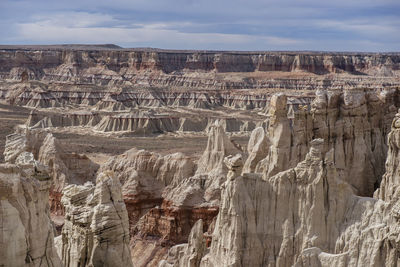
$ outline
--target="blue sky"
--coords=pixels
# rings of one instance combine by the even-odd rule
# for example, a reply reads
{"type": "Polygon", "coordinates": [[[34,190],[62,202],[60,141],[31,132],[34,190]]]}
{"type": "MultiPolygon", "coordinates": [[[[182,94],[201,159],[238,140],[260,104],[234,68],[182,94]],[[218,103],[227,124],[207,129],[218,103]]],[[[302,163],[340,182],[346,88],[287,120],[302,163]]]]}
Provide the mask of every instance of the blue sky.
{"type": "Polygon", "coordinates": [[[368,51],[375,52],[400,51],[400,0],[263,0],[111,0],[0,0],[0,44],[19,44],[112,43],[125,47],[150,47],[170,49],[252,50],[301,50],[346,51],[368,51]]]}

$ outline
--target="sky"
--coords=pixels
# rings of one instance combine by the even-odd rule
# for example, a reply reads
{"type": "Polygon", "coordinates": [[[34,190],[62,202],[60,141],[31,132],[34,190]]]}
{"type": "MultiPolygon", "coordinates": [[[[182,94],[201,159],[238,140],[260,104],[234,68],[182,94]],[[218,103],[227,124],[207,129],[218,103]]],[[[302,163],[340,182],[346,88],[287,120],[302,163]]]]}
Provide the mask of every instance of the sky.
{"type": "Polygon", "coordinates": [[[0,44],[116,44],[126,48],[135,47],[148,47],[170,49],[233,50],[245,51],[296,50],[331,51],[388,52],[400,52],[400,0],[180,0],[5,0],[0,0],[0,44]]]}

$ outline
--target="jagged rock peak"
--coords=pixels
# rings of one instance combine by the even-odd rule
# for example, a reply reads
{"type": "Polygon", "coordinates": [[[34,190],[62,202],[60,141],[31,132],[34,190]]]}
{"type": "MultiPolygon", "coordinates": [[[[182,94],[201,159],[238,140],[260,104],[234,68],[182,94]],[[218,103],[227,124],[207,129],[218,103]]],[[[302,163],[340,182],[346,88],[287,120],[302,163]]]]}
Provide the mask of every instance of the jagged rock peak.
{"type": "MultiPolygon", "coordinates": [[[[397,266],[400,253],[398,235],[400,227],[398,198],[399,190],[398,154],[400,141],[400,114],[397,114],[392,124],[392,129],[388,139],[389,151],[385,174],[375,198],[356,196],[347,176],[349,172],[343,172],[337,167],[335,147],[326,152],[326,141],[321,138],[310,141],[310,149],[303,160],[294,167],[261,180],[261,174],[247,173],[227,180],[223,188],[220,210],[217,219],[210,248],[196,266],[266,266],[326,267],[337,266],[397,266]]],[[[232,157],[225,159],[229,166],[236,166],[232,157]]],[[[182,248],[180,258],[187,256],[182,248]]]]}
{"type": "Polygon", "coordinates": [[[62,202],[65,208],[65,223],[60,237],[57,243],[59,252],[63,261],[66,266],[133,266],[129,248],[129,233],[128,216],[122,196],[120,182],[113,172],[104,172],[99,174],[96,181],[96,187],[91,182],[84,185],[70,185],[65,188],[63,192],[62,202]]]}
{"type": "Polygon", "coordinates": [[[334,161],[339,170],[352,186],[357,194],[363,196],[372,196],[374,191],[378,187],[383,174],[387,148],[386,136],[390,129],[390,124],[399,104],[397,92],[390,90],[358,90],[345,90],[317,91],[316,96],[309,109],[298,109],[287,115],[285,109],[285,96],[281,94],[273,95],[271,105],[266,122],[265,137],[262,129],[254,130],[248,146],[249,156],[245,164],[244,172],[250,172],[263,173],[265,180],[280,172],[294,167],[304,159],[311,146],[311,139],[321,138],[325,141],[323,147],[324,153],[334,147],[334,161]],[[256,145],[256,139],[260,145],[256,145]]]}
{"type": "Polygon", "coordinates": [[[210,171],[217,172],[225,171],[225,167],[223,163],[224,158],[229,155],[234,155],[241,152],[230,140],[226,134],[224,130],[220,121],[216,120],[214,124],[209,128],[207,146],[200,159],[198,165],[197,173],[209,173],[210,171]]]}

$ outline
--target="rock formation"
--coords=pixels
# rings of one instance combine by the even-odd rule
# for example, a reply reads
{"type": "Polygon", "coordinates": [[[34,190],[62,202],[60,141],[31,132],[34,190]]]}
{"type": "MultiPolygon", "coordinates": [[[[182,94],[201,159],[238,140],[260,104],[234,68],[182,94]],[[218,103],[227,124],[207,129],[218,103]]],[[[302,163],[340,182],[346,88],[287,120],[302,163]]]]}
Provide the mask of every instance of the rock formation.
{"type": "MultiPolygon", "coordinates": [[[[317,98],[312,102],[310,110],[299,109],[293,113],[291,119],[286,103],[286,96],[282,94],[274,95],[269,109],[266,129],[267,141],[271,145],[266,149],[263,145],[251,152],[247,165],[256,165],[255,172],[264,174],[266,179],[280,172],[294,167],[305,158],[312,139],[320,138],[324,140],[324,152],[334,148],[335,165],[352,186],[358,195],[367,196],[372,196],[374,191],[379,185],[384,169],[387,148],[386,137],[390,130],[390,121],[395,114],[397,102],[397,91],[391,91],[347,90],[343,92],[337,91],[316,91],[317,98]],[[267,156],[258,162],[252,158],[258,153],[267,156]]],[[[249,149],[254,145],[250,144],[249,149]]]]}
{"type": "Polygon", "coordinates": [[[192,229],[188,238],[188,243],[174,246],[169,251],[167,260],[163,260],[159,262],[159,267],[185,266],[192,267],[199,266],[201,260],[206,251],[206,245],[203,236],[203,222],[200,218],[195,224],[192,229]]]}
{"type": "Polygon", "coordinates": [[[162,194],[166,186],[176,186],[185,178],[193,175],[195,170],[195,164],[190,158],[180,153],[170,155],[162,156],[160,154],[148,152],[143,150],[132,149],[119,156],[113,157],[101,167],[100,171],[110,170],[116,174],[122,185],[122,194],[128,210],[131,232],[139,219],[152,208],[161,205],[163,199],[162,194]]]}
{"type": "MultiPolygon", "coordinates": [[[[337,147],[328,145],[324,139],[313,139],[310,143],[310,150],[302,161],[293,168],[278,171],[274,176],[268,173],[268,168],[262,173],[242,173],[243,164],[239,156],[226,158],[225,162],[229,170],[222,194],[220,208],[212,237],[211,247],[204,253],[200,261],[196,257],[197,249],[185,250],[190,245],[183,245],[170,248],[168,260],[160,262],[161,266],[179,266],[182,260],[192,257],[196,258],[194,266],[355,266],[396,266],[399,253],[398,242],[397,171],[398,147],[399,133],[397,127],[399,115],[396,114],[388,140],[389,147],[385,173],[379,188],[375,194],[375,198],[358,196],[359,192],[353,185],[348,171],[343,171],[337,163],[337,147]]],[[[273,133],[283,127],[271,118],[269,126],[273,133]]],[[[276,151],[287,155],[287,149],[279,150],[279,146],[286,143],[278,143],[276,151]]],[[[277,102],[284,97],[277,96],[277,102]]],[[[274,164],[278,161],[268,161],[274,164]]]]}
{"type": "MultiPolygon", "coordinates": [[[[30,129],[43,129],[55,127],[85,127],[102,132],[131,132],[140,135],[146,135],[159,134],[165,132],[202,132],[206,133],[211,126],[215,123],[216,119],[211,117],[200,117],[194,118],[184,114],[180,117],[175,117],[167,115],[157,115],[141,114],[141,112],[120,113],[116,115],[112,115],[108,113],[89,112],[69,113],[51,113],[47,112],[42,114],[36,111],[32,111],[26,123],[30,129]]],[[[252,119],[230,118],[218,119],[226,132],[250,132],[257,126],[261,126],[263,122],[259,116],[252,119]]]]}
{"type": "Polygon", "coordinates": [[[52,179],[50,191],[50,207],[52,212],[59,214],[63,214],[63,209],[61,202],[62,191],[65,186],[69,184],[83,184],[88,181],[94,182],[96,172],[99,166],[91,161],[87,156],[74,153],[66,153],[63,148],[54,137],[52,134],[41,130],[18,129],[15,133],[8,136],[4,153],[6,162],[14,163],[17,157],[22,153],[27,152],[32,153],[35,159],[47,166],[52,179]]]}
{"type": "Polygon", "coordinates": [[[60,259],[56,252],[54,244],[54,229],[50,217],[48,200],[51,182],[51,178],[43,165],[33,159],[33,154],[25,152],[19,155],[15,160],[16,164],[0,164],[0,216],[1,220],[0,229],[0,266],[62,266],[60,259]]]}
{"type": "Polygon", "coordinates": [[[7,129],[15,128],[15,133],[7,136],[4,157],[7,164],[0,164],[0,266],[207,266],[399,266],[399,179],[400,121],[399,100],[400,55],[393,53],[228,52],[192,51],[172,51],[152,49],[123,49],[113,46],[0,47],[0,115],[5,123],[14,120],[14,111],[23,110],[24,119],[30,112],[26,124],[8,123],[7,129]],[[198,140],[190,154],[156,151],[158,142],[180,138],[183,151],[198,140]],[[142,142],[143,138],[152,138],[151,151],[129,147],[125,144],[142,142]],[[119,144],[105,149],[102,142],[110,138],[119,144]],[[202,155],[198,149],[207,136],[208,140],[202,155]],[[68,140],[78,140],[69,147],[68,140]]]}
{"type": "Polygon", "coordinates": [[[62,230],[62,234],[59,238],[58,244],[62,260],[66,266],[133,266],[129,248],[129,233],[128,216],[121,192],[121,185],[115,175],[111,172],[99,173],[96,182],[96,186],[90,183],[83,185],[70,185],[65,188],[63,192],[62,202],[65,208],[65,223],[62,230]]]}
{"type": "Polygon", "coordinates": [[[175,86],[189,87],[194,85],[199,88],[254,88],[257,84],[257,78],[237,81],[228,78],[220,80],[204,75],[207,79],[198,80],[189,78],[191,73],[226,73],[233,72],[242,73],[279,71],[284,72],[302,71],[317,74],[337,73],[364,74],[386,76],[393,76],[399,68],[400,60],[398,54],[345,54],[323,53],[261,52],[229,52],[142,50],[75,50],[55,48],[43,50],[32,48],[21,49],[9,47],[0,50],[0,78],[17,79],[28,76],[30,80],[52,80],[61,82],[76,81],[80,83],[91,83],[101,85],[108,85],[119,86],[137,84],[143,86],[156,87],[175,86]],[[155,79],[150,70],[156,73],[155,79]]]}

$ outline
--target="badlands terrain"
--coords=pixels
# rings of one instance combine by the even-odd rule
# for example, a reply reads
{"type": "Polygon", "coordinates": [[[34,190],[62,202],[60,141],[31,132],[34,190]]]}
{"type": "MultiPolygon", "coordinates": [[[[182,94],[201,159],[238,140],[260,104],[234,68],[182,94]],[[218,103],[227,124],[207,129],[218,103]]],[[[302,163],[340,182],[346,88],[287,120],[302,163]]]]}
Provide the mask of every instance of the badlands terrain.
{"type": "Polygon", "coordinates": [[[400,266],[400,78],[400,53],[266,52],[182,51],[152,49],[123,49],[114,45],[60,45],[56,46],[0,46],[0,266],[160,266],[244,266],[400,266]]]}

